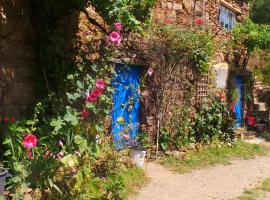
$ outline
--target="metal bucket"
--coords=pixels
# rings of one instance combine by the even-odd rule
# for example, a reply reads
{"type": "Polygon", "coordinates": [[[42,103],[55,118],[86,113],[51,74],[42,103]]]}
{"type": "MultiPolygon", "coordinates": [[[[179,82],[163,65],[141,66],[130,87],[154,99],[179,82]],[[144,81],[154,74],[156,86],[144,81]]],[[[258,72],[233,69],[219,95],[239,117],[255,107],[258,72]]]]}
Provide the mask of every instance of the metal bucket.
{"type": "Polygon", "coordinates": [[[4,195],[5,187],[5,179],[10,176],[10,175],[7,170],[8,169],[0,168],[0,196],[3,196],[4,195]]]}
{"type": "Polygon", "coordinates": [[[130,158],[135,162],[136,166],[142,168],[144,166],[144,162],[146,155],[146,150],[142,148],[138,148],[136,149],[132,149],[129,153],[130,158]]]}

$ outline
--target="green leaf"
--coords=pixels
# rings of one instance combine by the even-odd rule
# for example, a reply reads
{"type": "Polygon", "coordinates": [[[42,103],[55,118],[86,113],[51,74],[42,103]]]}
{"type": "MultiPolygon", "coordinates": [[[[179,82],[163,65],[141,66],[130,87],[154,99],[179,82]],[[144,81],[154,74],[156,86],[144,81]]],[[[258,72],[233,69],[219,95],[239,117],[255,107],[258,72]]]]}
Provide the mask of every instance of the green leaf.
{"type": "Polygon", "coordinates": [[[66,106],[66,113],[64,117],[64,119],[66,122],[70,122],[73,126],[77,125],[79,122],[77,116],[79,115],[77,111],[74,111],[76,110],[70,107],[71,106],[66,106]]]}
{"type": "Polygon", "coordinates": [[[50,124],[50,126],[54,127],[54,133],[57,133],[62,127],[65,123],[64,122],[59,116],[58,119],[53,119],[50,124]]]}

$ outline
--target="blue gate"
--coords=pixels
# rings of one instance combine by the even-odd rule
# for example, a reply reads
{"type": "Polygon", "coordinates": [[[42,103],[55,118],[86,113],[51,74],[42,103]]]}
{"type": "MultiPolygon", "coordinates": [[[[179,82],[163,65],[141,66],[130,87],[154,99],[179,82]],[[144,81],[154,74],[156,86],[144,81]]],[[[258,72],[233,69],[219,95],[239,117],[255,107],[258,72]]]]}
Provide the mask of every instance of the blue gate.
{"type": "Polygon", "coordinates": [[[238,74],[235,78],[236,82],[236,87],[239,91],[239,97],[235,105],[235,116],[236,114],[235,128],[238,128],[242,126],[243,118],[243,102],[242,104],[244,88],[243,85],[243,76],[239,75],[238,74]]]}
{"type": "Polygon", "coordinates": [[[139,121],[139,98],[140,100],[138,89],[139,91],[140,73],[140,69],[137,65],[133,65],[115,64],[115,71],[116,73],[114,78],[112,84],[115,90],[113,96],[112,122],[112,132],[115,145],[117,149],[121,149],[135,142],[138,131],[139,121]]]}

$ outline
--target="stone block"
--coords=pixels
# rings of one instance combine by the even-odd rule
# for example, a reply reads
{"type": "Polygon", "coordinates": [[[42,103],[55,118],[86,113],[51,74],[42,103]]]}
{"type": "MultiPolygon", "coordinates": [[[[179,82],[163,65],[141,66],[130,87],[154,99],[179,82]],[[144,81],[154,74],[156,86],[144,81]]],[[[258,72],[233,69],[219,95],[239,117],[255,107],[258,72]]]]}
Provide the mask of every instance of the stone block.
{"type": "Polygon", "coordinates": [[[33,102],[34,96],[33,88],[33,84],[29,84],[21,82],[12,82],[8,84],[7,85],[7,86],[3,93],[3,102],[0,103],[5,104],[10,104],[14,105],[23,104],[30,104],[33,102]]]}
{"type": "Polygon", "coordinates": [[[168,9],[172,9],[173,7],[173,3],[171,2],[167,2],[167,7],[168,9]]]}
{"type": "Polygon", "coordinates": [[[166,9],[167,7],[167,3],[162,1],[161,2],[161,7],[162,9],[166,9]]]}
{"type": "Polygon", "coordinates": [[[193,2],[192,0],[183,0],[183,4],[186,10],[191,11],[192,10],[193,2]]]}
{"type": "Polygon", "coordinates": [[[173,5],[173,9],[177,11],[183,9],[183,5],[179,3],[174,3],[173,5]]]}
{"type": "Polygon", "coordinates": [[[0,107],[3,109],[0,109],[0,115],[12,116],[16,116],[15,117],[20,115],[22,112],[26,110],[28,106],[26,105],[16,105],[4,104],[0,104],[0,107]]]}

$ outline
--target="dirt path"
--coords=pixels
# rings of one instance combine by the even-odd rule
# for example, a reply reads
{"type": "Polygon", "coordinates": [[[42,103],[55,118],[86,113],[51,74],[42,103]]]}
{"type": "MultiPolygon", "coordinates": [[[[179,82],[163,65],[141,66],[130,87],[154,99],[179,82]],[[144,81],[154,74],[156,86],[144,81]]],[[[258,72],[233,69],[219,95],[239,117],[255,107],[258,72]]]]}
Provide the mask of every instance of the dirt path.
{"type": "Polygon", "coordinates": [[[140,191],[137,197],[131,200],[214,200],[212,199],[221,200],[227,200],[239,196],[243,193],[245,188],[250,188],[255,186],[261,180],[270,177],[270,157],[258,157],[251,160],[241,160],[233,161],[231,165],[224,166],[220,165],[206,169],[198,170],[191,173],[181,174],[174,173],[160,165],[155,163],[146,163],[146,170],[152,182],[140,191]]]}

